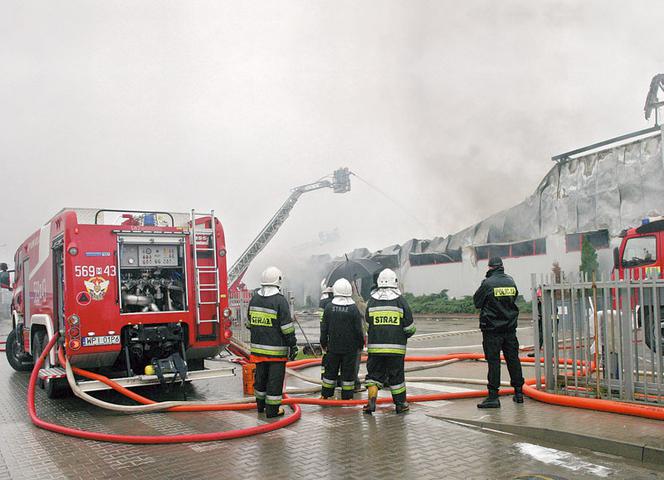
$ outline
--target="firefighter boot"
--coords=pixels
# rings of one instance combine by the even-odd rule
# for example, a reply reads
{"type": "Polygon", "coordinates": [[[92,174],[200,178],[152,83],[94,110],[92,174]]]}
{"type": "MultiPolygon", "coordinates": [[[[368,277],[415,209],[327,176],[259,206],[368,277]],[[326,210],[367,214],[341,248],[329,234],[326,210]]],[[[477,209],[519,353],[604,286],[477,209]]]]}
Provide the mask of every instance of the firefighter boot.
{"type": "Polygon", "coordinates": [[[284,409],[275,405],[268,405],[266,409],[266,417],[269,418],[273,418],[277,417],[282,416],[285,414],[284,409]]]}
{"type": "Polygon", "coordinates": [[[264,413],[265,411],[265,400],[256,399],[258,400],[256,401],[257,407],[257,412],[260,413],[264,413]]]}
{"type": "Polygon", "coordinates": [[[498,396],[498,392],[491,390],[488,397],[484,399],[481,403],[477,404],[477,408],[485,409],[488,408],[500,408],[500,401],[498,396]]]}
{"type": "Polygon", "coordinates": [[[397,403],[396,406],[396,413],[399,414],[403,413],[408,412],[410,408],[408,402],[404,402],[402,403],[397,403]]]}
{"type": "Polygon", "coordinates": [[[376,407],[376,403],[378,392],[378,387],[375,385],[371,385],[367,387],[368,391],[368,403],[363,410],[365,414],[371,415],[375,411],[376,407]]]}
{"type": "Polygon", "coordinates": [[[514,392],[513,401],[519,404],[525,403],[524,402],[524,397],[522,387],[515,387],[514,392]]]}

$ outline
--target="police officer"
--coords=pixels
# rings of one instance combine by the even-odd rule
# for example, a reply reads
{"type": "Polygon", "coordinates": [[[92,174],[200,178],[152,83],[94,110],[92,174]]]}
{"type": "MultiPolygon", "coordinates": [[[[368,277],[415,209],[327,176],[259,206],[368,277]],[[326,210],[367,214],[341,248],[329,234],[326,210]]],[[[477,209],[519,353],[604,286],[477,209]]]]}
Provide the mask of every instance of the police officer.
{"type": "Polygon", "coordinates": [[[499,392],[501,370],[500,353],[503,352],[510,376],[511,384],[515,390],[513,400],[518,403],[523,403],[522,387],[524,383],[520,361],[518,355],[519,343],[516,336],[517,320],[519,311],[516,302],[518,291],[514,281],[509,275],[505,274],[502,259],[498,257],[492,257],[488,263],[488,270],[485,279],[474,295],[474,303],[476,308],[481,309],[480,316],[480,327],[483,337],[483,348],[488,367],[488,384],[489,396],[479,404],[477,408],[500,408],[499,392]]]}
{"type": "Polygon", "coordinates": [[[398,281],[395,272],[390,269],[383,269],[377,279],[377,287],[371,294],[368,303],[365,317],[368,324],[368,339],[367,346],[368,354],[366,383],[369,399],[368,403],[364,408],[364,413],[371,414],[375,411],[378,390],[384,386],[389,385],[396,408],[396,413],[408,412],[409,407],[406,401],[406,391],[404,367],[407,339],[414,334],[416,329],[414,324],[411,310],[398,288],[398,281]]]}
{"type": "Polygon", "coordinates": [[[298,351],[296,344],[295,329],[292,321],[288,303],[280,291],[282,279],[282,272],[277,268],[272,266],[263,271],[261,278],[261,287],[252,298],[249,304],[248,319],[248,326],[251,332],[251,351],[250,361],[256,364],[254,389],[259,413],[265,412],[268,418],[276,417],[285,414],[281,406],[286,363],[289,358],[294,359],[298,351]]]}
{"type": "Polygon", "coordinates": [[[364,342],[364,336],[362,326],[362,316],[352,297],[352,288],[349,281],[343,278],[337,280],[332,287],[334,296],[330,303],[326,306],[321,324],[320,344],[326,351],[326,363],[322,380],[322,387],[321,398],[326,399],[333,396],[339,372],[341,369],[341,396],[342,400],[352,399],[356,377],[355,366],[358,349],[362,349],[364,342]]]}

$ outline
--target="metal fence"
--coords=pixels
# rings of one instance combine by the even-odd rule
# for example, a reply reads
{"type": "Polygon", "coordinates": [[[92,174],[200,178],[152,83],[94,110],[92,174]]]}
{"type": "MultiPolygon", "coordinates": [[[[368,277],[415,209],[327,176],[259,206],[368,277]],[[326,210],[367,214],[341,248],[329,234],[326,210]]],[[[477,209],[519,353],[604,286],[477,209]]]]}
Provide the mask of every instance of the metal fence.
{"type": "Polygon", "coordinates": [[[550,276],[538,278],[532,275],[533,298],[534,344],[537,349],[541,328],[543,337],[543,350],[540,362],[535,363],[537,387],[542,390],[541,378],[545,380],[544,389],[555,394],[664,405],[663,356],[664,280],[653,278],[632,279],[627,275],[624,280],[576,278],[554,279],[550,276]],[[542,322],[538,322],[538,305],[540,301],[542,322]],[[541,300],[536,294],[541,287],[541,300]]]}
{"type": "Polygon", "coordinates": [[[230,318],[231,322],[231,329],[233,334],[233,338],[242,342],[248,345],[250,342],[250,332],[245,326],[248,319],[248,306],[253,292],[244,290],[246,291],[234,291],[229,293],[229,307],[231,310],[231,314],[230,318]]]}

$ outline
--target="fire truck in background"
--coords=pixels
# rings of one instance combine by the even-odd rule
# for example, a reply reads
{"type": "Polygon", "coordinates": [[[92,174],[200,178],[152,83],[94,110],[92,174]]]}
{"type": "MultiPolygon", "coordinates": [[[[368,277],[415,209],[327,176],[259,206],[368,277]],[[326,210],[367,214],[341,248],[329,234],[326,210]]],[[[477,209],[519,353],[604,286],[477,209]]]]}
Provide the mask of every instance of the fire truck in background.
{"type": "MultiPolygon", "coordinates": [[[[227,291],[226,251],[223,228],[214,214],[128,211],[66,208],[62,210],[20,245],[15,255],[15,276],[12,305],[13,329],[7,340],[6,352],[9,363],[16,371],[29,370],[55,332],[61,332],[60,344],[72,365],[114,374],[125,387],[163,382],[180,377],[181,381],[196,379],[196,372],[204,372],[204,359],[218,354],[229,342],[231,335],[227,291]]],[[[54,349],[47,358],[40,377],[49,397],[57,396],[67,389],[64,372],[54,349]]],[[[215,376],[228,375],[226,368],[215,376]]],[[[92,384],[88,390],[102,389],[92,384]]],[[[208,372],[203,378],[214,376],[208,372]]]]}
{"type": "MultiPolygon", "coordinates": [[[[664,217],[644,218],[640,226],[624,230],[620,233],[621,245],[613,250],[614,261],[614,276],[622,280],[627,277],[632,279],[661,278],[664,270],[664,217]]],[[[634,317],[639,324],[643,323],[645,342],[651,350],[656,351],[656,330],[658,322],[662,334],[660,338],[664,339],[664,292],[654,295],[652,289],[644,289],[643,292],[634,291],[632,297],[634,317]]],[[[664,340],[660,349],[664,353],[664,340]]]]}

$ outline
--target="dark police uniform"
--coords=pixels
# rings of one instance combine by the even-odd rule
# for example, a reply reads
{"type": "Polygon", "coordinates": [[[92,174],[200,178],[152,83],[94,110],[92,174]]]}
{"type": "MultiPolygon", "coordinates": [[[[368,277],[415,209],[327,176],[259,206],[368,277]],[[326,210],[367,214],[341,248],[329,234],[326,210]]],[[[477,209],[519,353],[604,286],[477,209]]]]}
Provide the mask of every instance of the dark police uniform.
{"type": "Polygon", "coordinates": [[[500,353],[503,352],[510,376],[512,386],[520,390],[524,383],[521,366],[518,356],[519,343],[516,336],[517,320],[519,311],[515,302],[518,295],[518,290],[512,277],[506,274],[500,260],[500,266],[488,271],[485,279],[474,295],[474,303],[476,308],[481,309],[480,316],[480,326],[483,336],[483,346],[485,357],[488,363],[488,386],[490,397],[496,397],[500,386],[500,353]]]}
{"type": "Polygon", "coordinates": [[[254,389],[259,413],[265,410],[268,417],[276,416],[282,401],[283,385],[285,374],[285,367],[289,354],[289,349],[296,345],[295,329],[291,317],[288,303],[283,295],[279,293],[269,296],[263,296],[257,293],[250,300],[248,315],[248,327],[251,332],[251,361],[256,363],[254,389]]]}
{"type": "Polygon", "coordinates": [[[361,313],[355,304],[345,305],[338,305],[331,301],[325,308],[322,319],[321,326],[320,344],[326,350],[324,372],[322,379],[322,396],[327,397],[333,396],[339,372],[341,368],[342,400],[352,399],[356,376],[355,367],[357,351],[363,347],[364,339],[361,313]]]}
{"type": "Polygon", "coordinates": [[[404,358],[406,351],[407,339],[414,334],[416,329],[410,307],[402,296],[389,300],[378,300],[372,295],[369,300],[365,317],[368,324],[368,339],[367,348],[368,354],[366,383],[367,387],[374,385],[380,389],[385,385],[389,385],[394,403],[398,405],[406,402],[406,390],[404,368],[404,358]]]}

